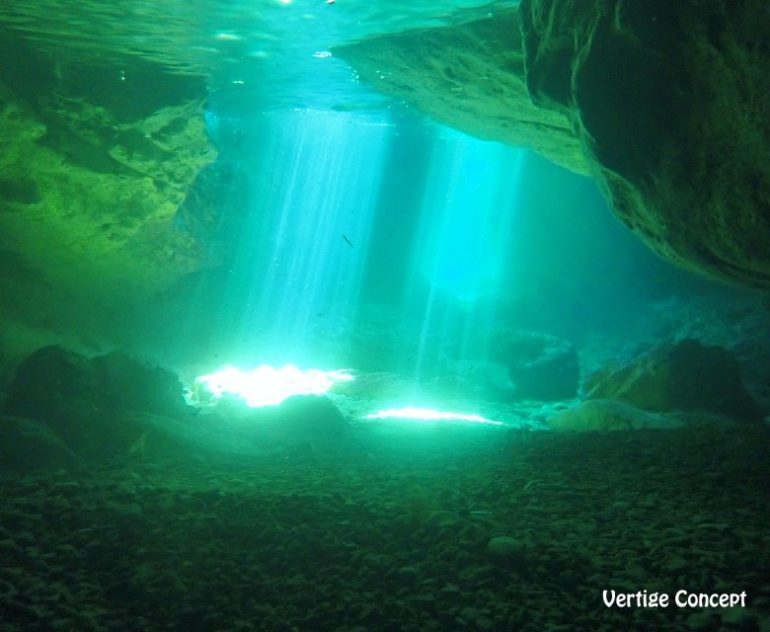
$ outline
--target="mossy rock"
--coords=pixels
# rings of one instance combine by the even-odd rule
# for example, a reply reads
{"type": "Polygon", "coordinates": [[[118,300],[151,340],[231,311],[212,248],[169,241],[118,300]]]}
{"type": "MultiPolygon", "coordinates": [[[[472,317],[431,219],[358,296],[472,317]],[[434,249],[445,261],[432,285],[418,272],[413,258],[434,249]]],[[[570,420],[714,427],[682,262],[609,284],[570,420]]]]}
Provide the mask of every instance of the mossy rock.
{"type": "Polygon", "coordinates": [[[628,403],[645,410],[654,411],[666,411],[685,410],[710,412],[735,418],[753,420],[761,418],[760,408],[743,386],[739,364],[734,354],[719,346],[704,345],[694,340],[684,340],[677,343],[662,345],[619,368],[608,368],[589,377],[584,386],[585,397],[589,399],[613,399],[628,403]]]}

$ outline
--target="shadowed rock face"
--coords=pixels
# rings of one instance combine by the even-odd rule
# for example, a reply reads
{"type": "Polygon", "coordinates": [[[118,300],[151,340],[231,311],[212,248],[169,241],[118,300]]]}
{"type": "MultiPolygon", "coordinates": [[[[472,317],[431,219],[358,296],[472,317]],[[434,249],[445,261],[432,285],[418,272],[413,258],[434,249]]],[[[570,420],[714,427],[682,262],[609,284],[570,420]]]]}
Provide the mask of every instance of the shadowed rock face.
{"type": "Polygon", "coordinates": [[[635,2],[628,0],[522,0],[518,9],[465,25],[380,37],[335,50],[355,67],[362,79],[384,91],[407,100],[435,118],[474,135],[530,147],[563,166],[594,175],[616,214],[654,250],[680,265],[711,276],[758,287],[770,287],[770,10],[765,0],[696,0],[635,2]]]}
{"type": "Polygon", "coordinates": [[[528,88],[534,101],[543,107],[568,114],[593,167],[593,172],[617,215],[660,254],[687,267],[751,285],[770,286],[770,14],[767,3],[759,0],[668,1],[524,0],[520,6],[528,88]]]}

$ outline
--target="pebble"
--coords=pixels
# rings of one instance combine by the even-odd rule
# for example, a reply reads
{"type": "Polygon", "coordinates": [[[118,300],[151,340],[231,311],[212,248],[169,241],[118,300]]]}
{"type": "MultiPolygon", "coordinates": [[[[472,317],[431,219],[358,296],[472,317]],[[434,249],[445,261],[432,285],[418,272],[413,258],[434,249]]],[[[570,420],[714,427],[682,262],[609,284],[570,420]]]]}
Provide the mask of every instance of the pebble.
{"type": "MultiPolygon", "coordinates": [[[[141,468],[135,484],[125,471],[104,469],[71,488],[52,521],[42,512],[62,490],[41,478],[23,494],[0,481],[4,501],[0,508],[0,555],[17,551],[10,564],[0,565],[0,598],[6,613],[11,603],[32,630],[42,620],[50,630],[57,620],[84,629],[207,630],[254,626],[289,631],[307,629],[363,630],[389,626],[392,630],[536,630],[624,629],[618,613],[603,627],[597,620],[596,605],[604,586],[633,591],[663,582],[661,590],[672,592],[671,578],[687,572],[710,587],[749,588],[759,597],[749,603],[762,616],[770,609],[761,561],[765,522],[750,499],[760,497],[764,478],[748,476],[735,496],[690,484],[722,448],[725,436],[714,446],[701,445],[669,469],[672,435],[654,436],[649,450],[604,437],[536,437],[516,459],[495,462],[493,456],[456,466],[450,478],[438,455],[413,463],[399,455],[391,468],[377,462],[378,456],[360,460],[293,466],[282,460],[254,471],[217,466],[141,468]],[[419,486],[434,519],[400,532],[393,527],[403,506],[404,489],[419,486]],[[711,545],[726,524],[742,564],[714,554],[711,545]],[[625,450],[655,461],[655,468],[630,466],[625,450]],[[88,626],[61,604],[90,614],[88,626]],[[608,506],[607,499],[622,489],[624,499],[608,506]],[[523,493],[521,481],[540,481],[523,493]],[[441,528],[442,515],[458,524],[441,528]],[[596,515],[605,510],[605,522],[597,526],[596,515]],[[633,508],[654,508],[655,512],[633,512],[633,508]],[[698,527],[688,522],[691,515],[698,515],[698,527]],[[725,514],[722,504],[737,511],[725,514]]],[[[746,612],[722,611],[720,617],[670,609],[649,616],[660,630],[759,629],[763,617],[746,612]]],[[[768,467],[756,459],[740,465],[764,472],[768,467]]]]}
{"type": "Polygon", "coordinates": [[[677,574],[687,570],[690,565],[683,557],[675,556],[670,558],[664,563],[663,568],[664,571],[669,574],[677,574]]]}
{"type": "Polygon", "coordinates": [[[495,559],[512,560],[520,560],[526,552],[526,547],[520,540],[507,536],[497,536],[490,539],[487,546],[487,549],[491,557],[495,559]]]}
{"type": "Polygon", "coordinates": [[[720,628],[720,615],[707,611],[703,611],[690,614],[686,619],[686,623],[689,629],[699,632],[718,632],[720,628]]]}

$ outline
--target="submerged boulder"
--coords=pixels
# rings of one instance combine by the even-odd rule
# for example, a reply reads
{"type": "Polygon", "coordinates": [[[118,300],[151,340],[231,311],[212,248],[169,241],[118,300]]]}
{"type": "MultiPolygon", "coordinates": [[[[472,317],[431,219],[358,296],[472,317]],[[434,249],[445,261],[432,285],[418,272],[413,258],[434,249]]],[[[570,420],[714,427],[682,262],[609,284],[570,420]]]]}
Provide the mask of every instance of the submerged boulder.
{"type": "Polygon", "coordinates": [[[123,351],[117,350],[110,353],[92,358],[91,364],[99,382],[100,397],[110,409],[118,411],[136,411],[151,412],[159,415],[172,416],[186,413],[187,409],[183,394],[184,388],[177,375],[166,369],[145,363],[123,351]]]}
{"type": "Polygon", "coordinates": [[[680,420],[660,414],[651,413],[622,402],[605,399],[598,399],[585,401],[576,406],[558,413],[545,422],[551,430],[562,432],[601,432],[648,429],[665,429],[678,427],[684,425],[680,420]]]}
{"type": "Polygon", "coordinates": [[[734,354],[719,346],[704,345],[694,340],[685,340],[672,344],[662,345],[621,367],[609,367],[590,376],[584,384],[585,397],[589,399],[610,399],[619,400],[649,411],[664,411],[685,410],[709,412],[739,419],[759,420],[762,415],[760,408],[743,386],[739,364],[734,354]]]}
{"type": "Polygon", "coordinates": [[[56,469],[61,468],[74,469],[78,467],[77,457],[46,424],[34,420],[0,414],[0,473],[8,474],[26,472],[39,469],[56,469]]]}
{"type": "Polygon", "coordinates": [[[493,342],[493,359],[507,368],[515,389],[515,396],[520,399],[551,400],[568,399],[576,396],[579,382],[579,361],[576,349],[570,342],[546,333],[527,331],[497,333],[493,342]]]}
{"type": "Polygon", "coordinates": [[[39,349],[28,356],[17,367],[14,377],[7,390],[5,411],[13,415],[45,421],[56,419],[68,404],[75,401],[92,402],[99,400],[99,381],[88,358],[59,346],[51,345],[39,349]]]}
{"type": "Polygon", "coordinates": [[[315,395],[297,395],[287,399],[279,405],[253,409],[245,416],[244,421],[251,426],[251,432],[258,443],[277,443],[301,441],[323,441],[343,437],[349,428],[348,423],[339,409],[327,397],[315,395]]]}
{"type": "Polygon", "coordinates": [[[75,451],[123,446],[125,442],[125,428],[121,427],[120,420],[127,412],[141,412],[170,416],[183,414],[187,409],[183,396],[183,386],[174,374],[163,369],[147,365],[122,352],[115,352],[91,359],[56,345],[51,345],[35,351],[21,362],[7,391],[5,411],[11,415],[34,419],[45,423],[75,451]]]}

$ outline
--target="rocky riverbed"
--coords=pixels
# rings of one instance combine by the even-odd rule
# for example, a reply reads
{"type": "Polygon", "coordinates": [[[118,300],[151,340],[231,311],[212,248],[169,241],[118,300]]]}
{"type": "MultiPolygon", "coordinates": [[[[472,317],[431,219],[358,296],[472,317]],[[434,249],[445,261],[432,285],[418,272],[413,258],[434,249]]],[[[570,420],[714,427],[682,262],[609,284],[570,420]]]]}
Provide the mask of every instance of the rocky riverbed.
{"type": "Polygon", "coordinates": [[[770,432],[762,425],[575,435],[535,432],[512,436],[488,432],[371,435],[361,432],[334,446],[304,444],[256,458],[132,459],[107,460],[77,473],[58,471],[6,477],[0,483],[0,629],[9,631],[54,630],[387,630],[590,631],[603,630],[770,630],[770,506],[768,499],[770,432]],[[676,593],[737,593],[746,591],[746,608],[606,608],[602,590],[676,593]]]}

